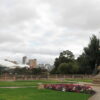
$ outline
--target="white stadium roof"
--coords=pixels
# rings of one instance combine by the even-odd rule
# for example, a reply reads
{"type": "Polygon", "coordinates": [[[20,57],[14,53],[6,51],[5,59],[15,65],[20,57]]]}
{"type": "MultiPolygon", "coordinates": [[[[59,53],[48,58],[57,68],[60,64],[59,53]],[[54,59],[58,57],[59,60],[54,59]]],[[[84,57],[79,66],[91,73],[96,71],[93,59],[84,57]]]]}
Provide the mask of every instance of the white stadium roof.
{"type": "Polygon", "coordinates": [[[0,65],[5,67],[12,68],[20,67],[21,68],[26,67],[30,67],[28,65],[24,64],[15,64],[11,62],[3,60],[0,60],[0,65]]]}

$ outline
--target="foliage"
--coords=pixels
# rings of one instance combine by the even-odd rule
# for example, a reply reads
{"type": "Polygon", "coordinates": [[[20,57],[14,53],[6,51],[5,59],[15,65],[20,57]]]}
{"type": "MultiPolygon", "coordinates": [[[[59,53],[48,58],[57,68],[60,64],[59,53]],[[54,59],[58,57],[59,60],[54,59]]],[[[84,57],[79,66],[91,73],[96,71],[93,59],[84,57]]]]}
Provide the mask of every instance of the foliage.
{"type": "Polygon", "coordinates": [[[10,69],[4,66],[0,65],[0,75],[1,75],[5,73],[10,73],[10,69]]]}
{"type": "Polygon", "coordinates": [[[59,58],[56,58],[54,64],[55,67],[54,68],[52,71],[52,73],[58,73],[58,71],[57,71],[59,66],[61,65],[59,64],[65,63],[74,62],[74,56],[72,52],[68,50],[61,52],[59,56],[59,58]]]}
{"type": "Polygon", "coordinates": [[[67,59],[72,60],[74,59],[74,56],[72,52],[68,50],[61,52],[60,55],[60,59],[62,57],[66,57],[67,59]]]}
{"type": "Polygon", "coordinates": [[[58,68],[58,72],[61,74],[72,74],[77,72],[78,70],[78,65],[76,63],[70,62],[68,63],[61,63],[58,68]]]}
{"type": "Polygon", "coordinates": [[[26,75],[30,73],[30,70],[27,68],[16,68],[12,70],[12,74],[22,75],[26,75]]]}
{"type": "Polygon", "coordinates": [[[90,38],[90,42],[87,47],[84,48],[84,53],[83,51],[82,55],[79,56],[78,61],[80,65],[80,72],[87,73],[87,74],[92,73],[93,73],[94,69],[96,72],[96,68],[99,64],[100,66],[100,40],[94,35],[90,38]]]}
{"type": "Polygon", "coordinates": [[[0,76],[4,71],[4,67],[0,66],[0,76]]]}
{"type": "Polygon", "coordinates": [[[45,69],[39,68],[35,68],[31,70],[32,72],[32,74],[37,75],[38,74],[39,75],[40,74],[47,73],[47,70],[45,69]]]}
{"type": "Polygon", "coordinates": [[[88,59],[87,58],[84,53],[83,54],[79,56],[77,60],[79,64],[79,72],[77,73],[82,74],[91,74],[92,72],[92,70],[90,66],[89,65],[88,59]]]}
{"type": "Polygon", "coordinates": [[[38,68],[34,68],[32,69],[24,67],[25,68],[19,68],[19,67],[14,69],[10,69],[6,67],[0,67],[0,74],[5,74],[6,73],[14,75],[38,75],[36,74],[40,75],[39,74],[47,73],[47,70],[46,69],[38,68]]]}
{"type": "Polygon", "coordinates": [[[77,59],[77,61],[75,61],[73,53],[71,51],[67,50],[60,53],[59,58],[56,58],[54,64],[55,68],[51,71],[51,73],[55,73],[57,74],[59,72],[63,74],[67,73],[72,74],[73,72],[77,72],[77,71],[74,70],[78,70],[78,73],[79,74],[88,74],[97,73],[97,66],[99,66],[100,64],[100,39],[98,39],[94,34],[90,39],[90,41],[87,47],[84,48],[83,52],[77,59]],[[78,67],[79,65],[79,69],[78,67]]]}

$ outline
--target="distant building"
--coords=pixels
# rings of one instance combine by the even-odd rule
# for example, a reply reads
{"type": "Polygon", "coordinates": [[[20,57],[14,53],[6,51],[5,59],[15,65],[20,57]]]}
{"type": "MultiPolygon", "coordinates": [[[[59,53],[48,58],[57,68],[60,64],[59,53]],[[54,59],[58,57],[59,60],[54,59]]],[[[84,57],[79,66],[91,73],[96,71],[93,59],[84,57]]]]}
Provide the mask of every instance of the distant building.
{"type": "Polygon", "coordinates": [[[35,59],[29,59],[28,65],[29,65],[31,69],[34,68],[38,67],[37,66],[37,60],[35,59]]]}
{"type": "Polygon", "coordinates": [[[55,67],[53,65],[47,64],[38,64],[37,67],[40,68],[45,69],[49,71],[50,71],[55,67]]]}
{"type": "Polygon", "coordinates": [[[27,57],[25,55],[22,59],[22,64],[26,64],[27,57]]]}
{"type": "Polygon", "coordinates": [[[36,67],[40,68],[45,69],[45,64],[38,64],[38,66],[36,67]]]}

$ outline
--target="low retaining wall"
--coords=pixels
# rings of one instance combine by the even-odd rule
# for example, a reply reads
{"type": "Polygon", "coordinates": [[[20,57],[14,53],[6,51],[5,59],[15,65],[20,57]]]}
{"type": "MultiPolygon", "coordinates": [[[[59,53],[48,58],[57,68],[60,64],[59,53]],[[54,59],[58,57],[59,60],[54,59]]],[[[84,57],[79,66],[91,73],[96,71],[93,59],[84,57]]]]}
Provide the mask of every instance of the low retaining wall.
{"type": "Polygon", "coordinates": [[[38,80],[42,79],[55,80],[63,80],[68,78],[72,78],[72,79],[76,78],[83,79],[90,79],[94,76],[90,75],[3,75],[1,76],[0,77],[0,81],[10,81],[23,80],[38,80]]]}

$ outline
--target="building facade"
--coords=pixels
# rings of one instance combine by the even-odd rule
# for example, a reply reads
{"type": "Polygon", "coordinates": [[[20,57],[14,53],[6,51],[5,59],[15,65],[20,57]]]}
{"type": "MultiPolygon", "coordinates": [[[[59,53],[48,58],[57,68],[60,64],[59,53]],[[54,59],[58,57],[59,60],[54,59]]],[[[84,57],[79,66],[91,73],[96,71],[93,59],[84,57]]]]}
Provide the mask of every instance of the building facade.
{"type": "Polygon", "coordinates": [[[27,57],[25,55],[22,59],[22,64],[26,64],[27,57]]]}
{"type": "Polygon", "coordinates": [[[38,67],[37,66],[37,59],[29,59],[28,65],[29,65],[31,69],[38,67]]]}

